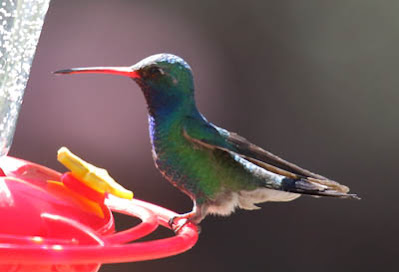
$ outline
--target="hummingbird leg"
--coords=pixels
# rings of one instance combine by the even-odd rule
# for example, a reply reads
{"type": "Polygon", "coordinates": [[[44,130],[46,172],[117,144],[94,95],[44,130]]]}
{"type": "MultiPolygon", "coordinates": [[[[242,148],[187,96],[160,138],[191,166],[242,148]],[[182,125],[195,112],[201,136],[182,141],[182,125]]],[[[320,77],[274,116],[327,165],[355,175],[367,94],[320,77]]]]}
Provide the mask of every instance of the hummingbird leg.
{"type": "Polygon", "coordinates": [[[204,218],[206,214],[206,209],[207,209],[205,205],[197,206],[195,202],[194,203],[193,211],[186,213],[173,217],[171,217],[168,223],[172,230],[176,233],[186,224],[190,222],[196,225],[198,229],[198,232],[202,231],[198,225],[204,218]]]}

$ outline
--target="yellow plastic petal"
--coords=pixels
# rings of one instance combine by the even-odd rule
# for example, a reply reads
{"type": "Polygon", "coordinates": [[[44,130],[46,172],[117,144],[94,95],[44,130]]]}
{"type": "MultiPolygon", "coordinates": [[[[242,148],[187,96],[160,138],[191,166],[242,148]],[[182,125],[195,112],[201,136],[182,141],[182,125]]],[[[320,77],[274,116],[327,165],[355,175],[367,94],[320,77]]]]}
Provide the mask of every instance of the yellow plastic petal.
{"type": "Polygon", "coordinates": [[[75,177],[91,188],[101,193],[105,193],[106,192],[122,198],[131,199],[133,198],[133,192],[124,188],[119,184],[108,174],[107,170],[95,166],[83,160],[74,154],[65,147],[61,147],[58,151],[57,157],[58,161],[62,163],[66,167],[70,170],[75,177]]]}

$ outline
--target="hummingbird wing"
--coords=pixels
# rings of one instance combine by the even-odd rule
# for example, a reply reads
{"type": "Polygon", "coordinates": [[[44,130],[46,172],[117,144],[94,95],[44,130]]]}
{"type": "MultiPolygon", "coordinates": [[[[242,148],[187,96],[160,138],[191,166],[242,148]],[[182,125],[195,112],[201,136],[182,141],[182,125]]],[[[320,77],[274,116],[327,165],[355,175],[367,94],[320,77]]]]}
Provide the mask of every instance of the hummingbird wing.
{"type": "Polygon", "coordinates": [[[331,196],[349,198],[359,198],[354,194],[346,194],[350,191],[348,187],[325,177],[302,168],[295,164],[287,161],[270,152],[265,150],[249,141],[237,134],[218,127],[208,122],[200,123],[189,122],[189,124],[185,127],[183,132],[185,137],[190,141],[203,147],[211,149],[216,148],[228,152],[232,152],[240,156],[254,164],[270,172],[286,177],[287,185],[282,189],[292,192],[304,194],[331,196]]]}

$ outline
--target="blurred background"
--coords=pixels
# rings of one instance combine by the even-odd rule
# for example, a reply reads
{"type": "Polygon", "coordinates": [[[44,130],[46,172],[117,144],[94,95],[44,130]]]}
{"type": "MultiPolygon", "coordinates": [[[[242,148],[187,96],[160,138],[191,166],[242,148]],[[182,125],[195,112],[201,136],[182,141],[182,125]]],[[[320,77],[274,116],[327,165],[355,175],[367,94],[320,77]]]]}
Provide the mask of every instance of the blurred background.
{"type": "MultiPolygon", "coordinates": [[[[156,53],[167,52],[179,55],[189,62],[194,71],[198,106],[204,115],[215,124],[239,133],[255,143],[290,161],[346,184],[364,199],[357,201],[303,197],[290,203],[264,203],[259,211],[239,211],[228,218],[208,217],[203,222],[199,242],[190,252],[171,258],[138,263],[104,265],[100,271],[289,271],[396,271],[399,219],[397,168],[399,147],[398,143],[399,63],[399,1],[350,0],[346,1],[237,1],[187,0],[151,1],[53,0],[48,11],[26,91],[12,148],[9,154],[65,171],[56,161],[56,150],[65,145],[78,155],[99,166],[105,167],[115,179],[135,192],[135,197],[164,206],[181,213],[191,210],[191,201],[162,178],[153,165],[148,134],[146,105],[139,88],[128,78],[105,75],[54,76],[51,72],[63,68],[104,65],[132,65],[143,58],[156,53]]],[[[118,227],[124,229],[133,222],[119,215],[118,227]]]]}

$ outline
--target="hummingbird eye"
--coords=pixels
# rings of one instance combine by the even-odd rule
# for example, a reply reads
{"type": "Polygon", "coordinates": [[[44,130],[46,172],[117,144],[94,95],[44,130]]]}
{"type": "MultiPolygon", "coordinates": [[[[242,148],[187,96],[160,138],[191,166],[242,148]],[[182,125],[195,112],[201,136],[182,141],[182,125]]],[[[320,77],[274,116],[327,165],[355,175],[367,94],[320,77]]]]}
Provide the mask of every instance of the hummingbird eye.
{"type": "Polygon", "coordinates": [[[160,75],[164,75],[165,74],[163,70],[160,68],[156,66],[153,66],[149,68],[148,72],[150,76],[155,77],[160,75]]]}

